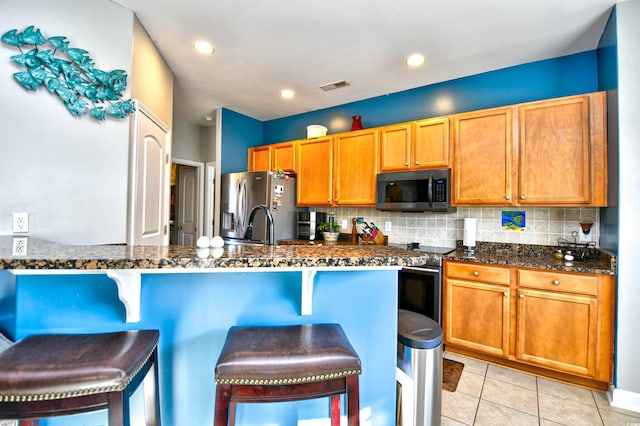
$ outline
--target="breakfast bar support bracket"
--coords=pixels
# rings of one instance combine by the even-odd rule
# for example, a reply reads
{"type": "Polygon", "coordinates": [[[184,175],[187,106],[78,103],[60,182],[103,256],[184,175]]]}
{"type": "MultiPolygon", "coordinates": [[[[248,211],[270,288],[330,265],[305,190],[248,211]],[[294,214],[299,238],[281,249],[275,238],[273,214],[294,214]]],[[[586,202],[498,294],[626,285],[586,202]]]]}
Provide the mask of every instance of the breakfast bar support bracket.
{"type": "Polygon", "coordinates": [[[315,269],[306,269],[302,271],[302,281],[301,304],[301,315],[312,315],[312,310],[313,290],[314,280],[317,270],[315,269]]]}
{"type": "Polygon", "coordinates": [[[121,270],[107,270],[106,275],[117,283],[118,295],[124,305],[126,314],[126,322],[129,323],[140,322],[140,309],[141,287],[141,274],[140,270],[125,269],[121,270]]]}

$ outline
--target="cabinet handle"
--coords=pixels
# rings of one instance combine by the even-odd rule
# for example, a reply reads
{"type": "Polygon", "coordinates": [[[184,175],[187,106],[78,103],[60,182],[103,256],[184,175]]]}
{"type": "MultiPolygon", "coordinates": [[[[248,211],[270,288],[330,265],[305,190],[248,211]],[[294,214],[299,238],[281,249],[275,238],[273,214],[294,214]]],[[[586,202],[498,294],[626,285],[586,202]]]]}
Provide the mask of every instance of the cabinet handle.
{"type": "Polygon", "coordinates": [[[504,296],[508,296],[508,292],[504,291],[506,292],[503,292],[503,294],[504,296]]]}
{"type": "Polygon", "coordinates": [[[415,165],[419,165],[420,164],[417,160],[415,163],[415,165]]]}
{"type": "Polygon", "coordinates": [[[519,297],[522,299],[526,298],[525,297],[525,296],[521,294],[519,297]]]}
{"type": "Polygon", "coordinates": [[[338,198],[334,198],[336,199],[333,201],[338,202],[338,198]]]}
{"type": "Polygon", "coordinates": [[[476,278],[479,274],[479,272],[478,271],[474,271],[473,274],[476,278]]]}
{"type": "Polygon", "coordinates": [[[520,198],[524,200],[526,198],[525,195],[521,195],[520,198]]]}
{"type": "Polygon", "coordinates": [[[329,199],[326,201],[329,203],[331,203],[331,200],[329,199]]]}
{"type": "Polygon", "coordinates": [[[506,200],[510,200],[510,196],[508,195],[506,195],[505,198],[506,200]]]}
{"type": "Polygon", "coordinates": [[[408,167],[409,166],[409,162],[407,162],[404,164],[408,167]]]}
{"type": "Polygon", "coordinates": [[[557,286],[558,284],[559,286],[560,282],[558,279],[554,279],[552,283],[557,286]]]}

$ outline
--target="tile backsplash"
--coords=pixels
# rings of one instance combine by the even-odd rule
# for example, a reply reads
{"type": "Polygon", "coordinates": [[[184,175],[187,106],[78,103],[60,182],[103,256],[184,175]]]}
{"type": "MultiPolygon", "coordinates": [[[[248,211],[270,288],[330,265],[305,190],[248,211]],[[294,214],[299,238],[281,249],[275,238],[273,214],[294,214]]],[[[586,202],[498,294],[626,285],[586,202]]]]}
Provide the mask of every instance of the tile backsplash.
{"type": "Polygon", "coordinates": [[[559,237],[574,242],[572,232],[576,231],[578,235],[576,242],[580,242],[580,222],[594,222],[590,232],[592,240],[599,246],[599,208],[548,208],[544,207],[528,208],[473,208],[459,207],[455,213],[409,213],[380,211],[373,208],[319,208],[315,210],[334,214],[339,223],[347,219],[347,228],[341,232],[351,233],[352,217],[364,217],[365,221],[375,223],[389,238],[389,243],[403,244],[410,242],[418,242],[422,245],[434,246],[455,247],[457,240],[462,240],[464,218],[470,217],[477,218],[477,241],[532,244],[543,245],[556,245],[559,237]],[[522,231],[507,231],[502,229],[502,211],[524,211],[526,215],[526,229],[522,231]],[[391,222],[391,231],[385,232],[385,222],[391,222]]]}

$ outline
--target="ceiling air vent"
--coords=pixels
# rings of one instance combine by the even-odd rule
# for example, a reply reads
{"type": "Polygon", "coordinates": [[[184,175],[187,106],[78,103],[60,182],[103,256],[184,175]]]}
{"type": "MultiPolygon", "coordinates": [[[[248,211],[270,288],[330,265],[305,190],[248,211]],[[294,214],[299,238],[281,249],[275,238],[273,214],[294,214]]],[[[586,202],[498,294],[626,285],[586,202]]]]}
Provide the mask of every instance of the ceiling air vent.
{"type": "Polygon", "coordinates": [[[348,81],[342,80],[343,81],[338,81],[333,83],[325,84],[327,85],[320,86],[320,89],[324,91],[329,91],[342,88],[349,86],[351,85],[348,81]]]}

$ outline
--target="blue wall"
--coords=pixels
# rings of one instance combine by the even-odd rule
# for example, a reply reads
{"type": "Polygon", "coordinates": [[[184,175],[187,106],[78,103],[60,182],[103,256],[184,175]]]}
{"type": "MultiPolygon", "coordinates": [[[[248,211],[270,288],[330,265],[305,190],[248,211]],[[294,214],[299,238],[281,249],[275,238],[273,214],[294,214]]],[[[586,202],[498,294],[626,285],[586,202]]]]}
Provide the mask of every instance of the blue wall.
{"type": "Polygon", "coordinates": [[[329,134],[350,130],[352,115],[362,115],[363,126],[367,128],[475,110],[543,99],[597,91],[597,54],[595,50],[572,55],[535,62],[471,76],[388,95],[307,113],[264,122],[264,143],[268,143],[305,138],[307,124],[320,124],[329,128],[329,134]]]}
{"type": "Polygon", "coordinates": [[[619,148],[618,125],[618,51],[616,15],[615,7],[603,32],[598,49],[598,72],[599,90],[607,90],[607,120],[608,164],[609,171],[608,180],[608,208],[601,208],[600,233],[600,246],[613,251],[617,253],[619,236],[619,212],[618,207],[619,185],[619,148]]]}
{"type": "Polygon", "coordinates": [[[222,108],[222,122],[221,126],[222,134],[221,159],[220,163],[221,173],[239,172],[247,170],[247,149],[252,146],[261,145],[263,140],[263,123],[260,121],[225,108],[222,108]]]}
{"type": "MultiPolygon", "coordinates": [[[[214,366],[223,344],[228,328],[233,325],[272,325],[333,322],[340,323],[362,361],[363,373],[360,377],[360,401],[366,417],[362,418],[362,424],[391,425],[395,414],[395,374],[397,331],[397,271],[319,271],[316,276],[313,297],[313,316],[300,316],[301,272],[278,272],[167,273],[142,275],[141,322],[124,324],[124,308],[118,297],[115,283],[102,274],[54,275],[45,276],[19,275],[15,279],[6,271],[0,271],[0,306],[9,310],[14,318],[0,324],[0,330],[17,340],[31,333],[76,332],[95,332],[142,328],[156,328],[160,330],[159,360],[162,422],[164,426],[205,425],[213,423],[215,389],[214,380],[214,366]]],[[[294,425],[298,419],[328,418],[328,399],[291,403],[238,405],[236,426],[294,425]]],[[[105,413],[92,414],[49,420],[43,425],[77,426],[106,424],[105,413]]],[[[132,406],[132,412],[140,412],[139,406],[132,406]]]]}

